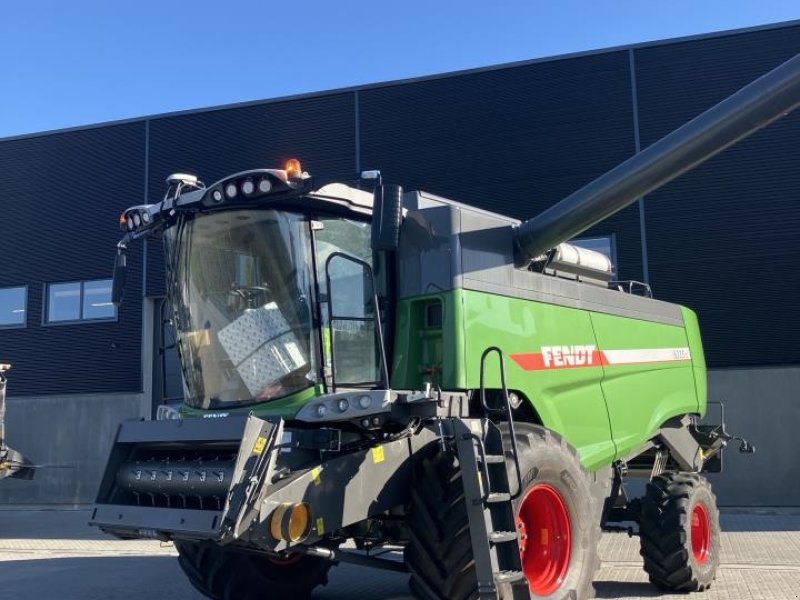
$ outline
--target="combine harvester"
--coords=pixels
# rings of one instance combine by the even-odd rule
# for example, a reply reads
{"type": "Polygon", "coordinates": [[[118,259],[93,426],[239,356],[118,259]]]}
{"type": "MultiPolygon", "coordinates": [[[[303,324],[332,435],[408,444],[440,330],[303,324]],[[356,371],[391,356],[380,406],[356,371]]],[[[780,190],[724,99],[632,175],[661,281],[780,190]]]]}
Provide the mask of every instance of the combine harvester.
{"type": "Polygon", "coordinates": [[[298,165],[236,173],[207,187],[192,175],[173,174],[163,201],[125,210],[115,272],[114,299],[120,300],[128,243],[143,237],[164,240],[168,294],[184,376],[185,404],[167,420],[126,422],[119,427],[90,523],[119,536],[175,541],[182,569],[199,592],[218,600],[293,600],[309,597],[335,563],[347,562],[409,572],[413,595],[432,600],[584,599],[591,596],[601,529],[624,529],[634,522],[650,581],[666,591],[699,591],[711,586],[720,561],[720,528],[715,496],[702,473],[720,471],[722,448],[732,439],[723,426],[699,424],[706,411],[706,369],[697,318],[688,308],[620,291],[606,257],[568,244],[568,240],[800,105],[800,57],[794,58],[531,220],[522,222],[425,193],[382,184],[376,171],[373,194],[338,183],[318,184],[298,165]],[[630,477],[647,481],[646,495],[631,499],[624,488],[630,477]],[[404,561],[387,560],[377,549],[402,545],[404,561]],[[339,548],[354,541],[357,551],[339,548]]]}

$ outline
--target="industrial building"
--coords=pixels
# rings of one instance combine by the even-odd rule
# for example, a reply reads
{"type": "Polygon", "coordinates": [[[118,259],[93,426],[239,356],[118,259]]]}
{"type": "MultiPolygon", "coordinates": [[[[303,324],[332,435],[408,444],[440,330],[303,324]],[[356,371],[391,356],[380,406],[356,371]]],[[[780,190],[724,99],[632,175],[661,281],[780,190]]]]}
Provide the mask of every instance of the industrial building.
{"type": "MultiPolygon", "coordinates": [[[[164,278],[160,248],[152,242],[132,246],[125,303],[117,310],[110,302],[110,279],[121,211],[129,206],[162,198],[167,174],[186,171],[209,183],[231,173],[251,168],[278,167],[293,156],[318,180],[352,180],[362,169],[380,169],[384,181],[424,190],[521,219],[536,214],[800,51],[800,21],[769,26],[570,55],[434,76],[0,139],[0,257],[0,362],[10,362],[8,442],[44,466],[33,482],[7,480],[0,487],[0,505],[79,505],[91,503],[117,423],[126,418],[150,418],[159,404],[182,393],[163,308],[164,278]]],[[[585,233],[584,242],[613,256],[618,280],[648,283],[656,298],[688,305],[698,313],[704,336],[712,401],[724,401],[729,429],[747,436],[759,451],[753,456],[727,452],[725,478],[715,479],[722,506],[800,507],[800,472],[794,435],[800,419],[800,286],[795,276],[800,260],[800,115],[796,112],[585,233]]]]}

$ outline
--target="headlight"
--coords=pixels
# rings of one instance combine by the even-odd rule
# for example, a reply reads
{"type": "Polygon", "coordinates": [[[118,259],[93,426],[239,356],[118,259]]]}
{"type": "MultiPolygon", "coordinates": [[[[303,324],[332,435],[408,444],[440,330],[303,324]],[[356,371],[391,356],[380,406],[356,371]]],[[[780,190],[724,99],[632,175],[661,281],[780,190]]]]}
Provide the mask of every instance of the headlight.
{"type": "Polygon", "coordinates": [[[164,404],[157,407],[156,420],[178,420],[182,418],[179,411],[173,407],[169,405],[164,404]]]}

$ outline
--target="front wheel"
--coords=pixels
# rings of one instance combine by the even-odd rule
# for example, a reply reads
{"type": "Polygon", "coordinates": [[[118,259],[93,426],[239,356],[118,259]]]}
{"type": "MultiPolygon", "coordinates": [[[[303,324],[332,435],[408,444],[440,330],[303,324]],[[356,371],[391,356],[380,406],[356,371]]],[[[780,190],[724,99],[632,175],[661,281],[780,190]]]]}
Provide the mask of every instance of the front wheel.
{"type": "Polygon", "coordinates": [[[719,513],[715,497],[707,480],[702,476],[692,473],[668,473],[655,478],[648,484],[646,494],[642,501],[642,512],[640,522],[641,553],[644,559],[644,568],[653,584],[664,590],[686,592],[707,590],[715,578],[720,559],[720,536],[719,513]]]}
{"type": "Polygon", "coordinates": [[[185,542],[176,542],[179,565],[197,590],[212,600],[301,600],[310,599],[313,588],[327,583],[327,573],[333,563],[320,558],[299,554],[295,554],[283,559],[239,551],[233,548],[224,548],[210,544],[200,544],[185,542]]]}
{"type": "MultiPolygon", "coordinates": [[[[523,481],[522,495],[514,502],[523,568],[532,597],[553,600],[584,600],[593,596],[592,578],[599,565],[597,553],[600,529],[595,513],[588,473],[581,466],[576,451],[558,434],[538,426],[521,423],[515,429],[523,481]]],[[[419,476],[411,491],[412,500],[408,518],[410,541],[406,549],[406,560],[411,572],[411,589],[417,598],[425,600],[475,600],[479,597],[460,468],[455,453],[442,453],[434,445],[421,462],[419,476]]],[[[500,599],[507,600],[513,597],[512,588],[505,584],[499,586],[500,599]]],[[[510,449],[510,437],[506,432],[504,443],[510,449]]],[[[508,471],[514,479],[514,470],[508,471]]]]}
{"type": "MultiPolygon", "coordinates": [[[[532,597],[553,600],[584,600],[594,596],[593,578],[600,564],[597,551],[601,530],[589,473],[581,465],[577,451],[559,434],[539,426],[519,422],[515,428],[523,488],[522,495],[514,502],[522,565],[532,597]]],[[[508,431],[504,430],[504,444],[507,450],[507,464],[512,491],[516,490],[515,474],[510,457],[511,440],[508,431]]],[[[510,599],[512,593],[508,589],[506,593],[510,599]]]]}

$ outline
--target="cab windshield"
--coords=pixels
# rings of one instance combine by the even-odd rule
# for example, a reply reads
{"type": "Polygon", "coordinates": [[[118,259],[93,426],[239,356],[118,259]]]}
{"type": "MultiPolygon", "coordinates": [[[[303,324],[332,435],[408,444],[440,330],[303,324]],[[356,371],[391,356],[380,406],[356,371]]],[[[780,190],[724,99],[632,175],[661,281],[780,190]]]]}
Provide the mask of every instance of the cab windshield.
{"type": "Polygon", "coordinates": [[[172,302],[177,345],[184,375],[186,404],[198,408],[221,408],[276,399],[316,385],[318,374],[316,338],[312,323],[313,276],[309,221],[303,215],[271,210],[243,210],[193,216],[165,232],[169,277],[168,295],[172,302]]]}

